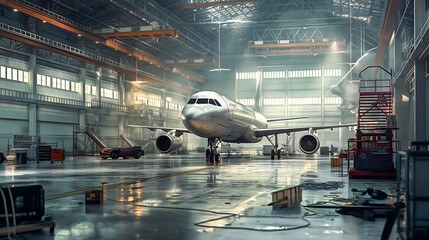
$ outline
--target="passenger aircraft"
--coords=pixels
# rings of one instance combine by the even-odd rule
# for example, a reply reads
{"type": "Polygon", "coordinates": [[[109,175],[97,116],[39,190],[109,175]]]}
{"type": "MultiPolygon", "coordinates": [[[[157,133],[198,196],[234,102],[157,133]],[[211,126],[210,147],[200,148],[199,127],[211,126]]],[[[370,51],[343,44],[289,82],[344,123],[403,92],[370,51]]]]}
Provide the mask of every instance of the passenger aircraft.
{"type": "Polygon", "coordinates": [[[219,155],[217,152],[217,148],[221,141],[232,143],[256,143],[261,141],[264,136],[273,146],[271,153],[271,160],[277,155],[278,160],[281,158],[281,152],[278,148],[278,134],[289,134],[293,132],[308,131],[308,133],[299,139],[299,147],[301,151],[307,154],[311,154],[316,152],[320,146],[320,142],[315,134],[317,130],[324,129],[330,129],[344,127],[356,126],[356,124],[347,124],[331,125],[311,127],[285,128],[268,128],[268,122],[300,119],[309,117],[297,117],[270,119],[267,120],[262,114],[230,99],[218,93],[210,91],[203,91],[193,94],[188,102],[184,107],[182,111],[182,121],[186,129],[135,125],[129,125],[129,127],[146,128],[153,131],[159,129],[167,132],[156,139],[156,148],[163,153],[167,153],[179,149],[183,143],[180,137],[183,133],[192,133],[198,136],[208,139],[209,148],[206,152],[206,156],[209,160],[209,163],[219,163],[219,155]],[[274,136],[274,142],[271,140],[274,136]]]}

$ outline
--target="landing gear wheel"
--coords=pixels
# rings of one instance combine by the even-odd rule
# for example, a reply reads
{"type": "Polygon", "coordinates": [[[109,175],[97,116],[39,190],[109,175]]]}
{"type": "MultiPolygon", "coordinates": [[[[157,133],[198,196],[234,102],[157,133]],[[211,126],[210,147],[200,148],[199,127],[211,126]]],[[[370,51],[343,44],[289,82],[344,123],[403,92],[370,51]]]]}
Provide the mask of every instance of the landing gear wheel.
{"type": "Polygon", "coordinates": [[[275,152],[273,148],[270,153],[271,160],[274,160],[275,152]]]}
{"type": "Polygon", "coordinates": [[[139,159],[141,155],[141,152],[139,151],[135,151],[133,154],[133,155],[135,159],[139,159]]]}
{"type": "Polygon", "coordinates": [[[220,163],[220,154],[218,153],[216,154],[215,155],[215,161],[216,163],[220,163]]]}
{"type": "Polygon", "coordinates": [[[209,158],[209,164],[213,164],[214,158],[214,154],[215,153],[211,152],[209,158]]]}
{"type": "Polygon", "coordinates": [[[206,159],[208,160],[210,156],[211,151],[208,149],[206,149],[206,159]]]}
{"type": "Polygon", "coordinates": [[[107,157],[100,157],[103,159],[107,159],[107,157]]]}
{"type": "Polygon", "coordinates": [[[277,157],[280,161],[281,157],[281,150],[277,150],[277,157]]]}
{"type": "Polygon", "coordinates": [[[118,159],[118,157],[119,157],[117,152],[112,152],[110,156],[112,159],[118,159]]]}

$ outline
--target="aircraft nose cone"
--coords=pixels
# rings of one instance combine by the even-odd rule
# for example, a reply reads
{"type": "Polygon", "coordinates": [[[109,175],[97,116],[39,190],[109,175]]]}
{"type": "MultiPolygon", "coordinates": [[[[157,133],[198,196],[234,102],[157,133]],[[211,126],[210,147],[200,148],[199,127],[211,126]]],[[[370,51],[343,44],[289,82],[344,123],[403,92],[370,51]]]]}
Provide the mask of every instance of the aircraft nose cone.
{"type": "Polygon", "coordinates": [[[185,127],[194,132],[200,132],[205,129],[206,119],[206,115],[204,111],[204,110],[199,107],[187,107],[183,110],[182,115],[182,120],[185,127]]]}

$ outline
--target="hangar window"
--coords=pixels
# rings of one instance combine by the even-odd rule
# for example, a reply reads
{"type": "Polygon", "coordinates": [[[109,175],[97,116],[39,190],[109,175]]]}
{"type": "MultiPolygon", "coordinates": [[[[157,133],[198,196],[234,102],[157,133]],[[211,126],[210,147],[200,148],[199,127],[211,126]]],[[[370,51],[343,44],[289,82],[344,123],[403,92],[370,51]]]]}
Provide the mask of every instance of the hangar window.
{"type": "Polygon", "coordinates": [[[25,79],[23,79],[25,83],[28,83],[29,81],[28,76],[28,72],[27,71],[23,71],[23,78],[25,79]]]}
{"type": "Polygon", "coordinates": [[[12,80],[12,69],[7,67],[7,79],[12,80]]]}
{"type": "Polygon", "coordinates": [[[90,95],[91,93],[91,85],[86,84],[85,87],[85,93],[90,95]]]}
{"type": "Polygon", "coordinates": [[[18,79],[18,73],[17,69],[13,69],[12,73],[13,71],[13,77],[12,75],[13,79],[13,80],[17,81],[18,79]]]}
{"type": "Polygon", "coordinates": [[[18,81],[23,82],[24,80],[23,71],[22,70],[18,70],[18,81]]]}
{"type": "Polygon", "coordinates": [[[190,99],[188,102],[188,104],[194,104],[196,101],[196,99],[190,99]]]}
{"type": "Polygon", "coordinates": [[[0,77],[4,79],[6,78],[6,68],[7,67],[1,66],[1,71],[0,69],[1,72],[0,77]]]}
{"type": "Polygon", "coordinates": [[[208,99],[206,98],[202,98],[197,100],[197,104],[208,104],[208,99]]]}
{"type": "Polygon", "coordinates": [[[337,77],[341,76],[341,69],[325,69],[324,72],[325,77],[337,77]]]}
{"type": "Polygon", "coordinates": [[[285,71],[268,71],[263,73],[263,76],[265,79],[270,78],[284,78],[285,76],[285,71]]]}
{"type": "Polygon", "coordinates": [[[285,99],[283,98],[264,98],[263,102],[265,106],[272,105],[284,105],[285,103],[285,99]]]}
{"type": "Polygon", "coordinates": [[[75,92],[79,92],[80,91],[79,87],[80,89],[80,83],[76,82],[71,82],[71,91],[75,92]]]}
{"type": "Polygon", "coordinates": [[[236,79],[256,79],[256,76],[257,72],[237,72],[236,75],[236,79]]]}
{"type": "Polygon", "coordinates": [[[289,78],[300,78],[304,77],[306,78],[317,77],[321,77],[321,70],[319,70],[315,69],[317,70],[289,70],[287,74],[289,78]]]}
{"type": "Polygon", "coordinates": [[[250,99],[251,98],[247,99],[237,99],[237,102],[242,104],[246,106],[253,106],[255,104],[255,100],[254,99],[250,99]]]}

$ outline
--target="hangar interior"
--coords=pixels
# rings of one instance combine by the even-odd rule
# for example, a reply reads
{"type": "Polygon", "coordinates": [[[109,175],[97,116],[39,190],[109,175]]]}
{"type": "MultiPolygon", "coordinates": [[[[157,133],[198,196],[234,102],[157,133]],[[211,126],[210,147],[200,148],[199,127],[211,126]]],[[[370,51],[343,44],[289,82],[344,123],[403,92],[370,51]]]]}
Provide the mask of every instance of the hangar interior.
{"type": "MultiPolygon", "coordinates": [[[[0,236],[30,239],[144,239],[261,238],[267,235],[274,238],[310,239],[315,237],[330,239],[425,239],[429,237],[428,191],[421,188],[428,177],[422,171],[428,167],[429,112],[428,105],[429,1],[416,0],[134,0],[0,0],[0,175],[3,210],[0,205],[0,236]],[[201,99],[230,112],[212,118],[247,124],[241,140],[228,140],[228,136],[203,137],[187,125],[186,107],[198,107],[201,99]],[[42,185],[40,203],[21,201],[20,205],[43,205],[40,215],[26,212],[16,216],[19,189],[34,197],[34,191],[24,187],[42,185]],[[265,132],[253,122],[245,122],[245,114],[256,116],[255,109],[264,116],[265,132]],[[158,143],[163,135],[169,144],[164,151],[158,143]],[[252,140],[243,140],[249,130],[252,140]],[[208,102],[217,98],[222,99],[222,103],[208,102]],[[305,152],[307,143],[313,147],[305,152]]],[[[205,131],[227,128],[232,135],[236,127],[217,123],[212,129],[207,119],[202,125],[188,123],[205,131]]]]}

